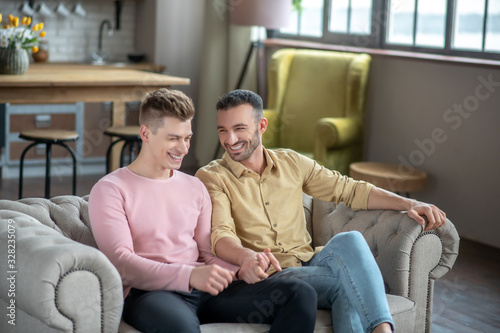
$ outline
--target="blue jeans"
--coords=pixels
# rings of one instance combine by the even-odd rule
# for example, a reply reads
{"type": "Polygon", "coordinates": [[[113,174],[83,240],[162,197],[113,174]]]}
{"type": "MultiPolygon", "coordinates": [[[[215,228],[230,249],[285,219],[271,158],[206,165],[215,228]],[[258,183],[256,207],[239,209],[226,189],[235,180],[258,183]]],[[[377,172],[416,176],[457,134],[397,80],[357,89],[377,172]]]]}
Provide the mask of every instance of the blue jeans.
{"type": "Polygon", "coordinates": [[[380,323],[389,322],[394,329],[394,324],[389,309],[382,276],[371,251],[362,234],[356,231],[352,231],[338,234],[329,241],[324,248],[307,263],[303,263],[303,267],[290,267],[272,275],[271,278],[291,277],[298,278],[308,283],[316,290],[318,297],[318,309],[332,309],[332,315],[334,332],[344,333],[351,332],[355,333],[370,332],[380,323]]]}

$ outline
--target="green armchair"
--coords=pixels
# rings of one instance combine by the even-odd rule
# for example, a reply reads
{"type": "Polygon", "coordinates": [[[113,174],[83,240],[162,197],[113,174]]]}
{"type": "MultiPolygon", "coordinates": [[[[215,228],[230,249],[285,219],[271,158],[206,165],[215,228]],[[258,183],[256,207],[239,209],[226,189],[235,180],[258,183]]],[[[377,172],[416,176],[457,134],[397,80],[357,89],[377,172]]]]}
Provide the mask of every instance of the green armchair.
{"type": "Polygon", "coordinates": [[[281,49],[274,53],[269,64],[268,73],[268,108],[263,112],[268,121],[268,128],[263,137],[263,143],[266,148],[290,148],[314,159],[326,167],[348,175],[349,163],[362,160],[363,132],[363,119],[365,106],[366,90],[371,58],[369,55],[340,52],[311,50],[281,49]]]}

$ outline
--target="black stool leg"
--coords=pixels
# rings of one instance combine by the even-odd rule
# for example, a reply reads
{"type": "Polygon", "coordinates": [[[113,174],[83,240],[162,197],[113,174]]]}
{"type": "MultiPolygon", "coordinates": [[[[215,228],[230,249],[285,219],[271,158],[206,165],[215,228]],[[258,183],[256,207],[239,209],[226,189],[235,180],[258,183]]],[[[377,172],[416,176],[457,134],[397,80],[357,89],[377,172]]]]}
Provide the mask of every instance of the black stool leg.
{"type": "Polygon", "coordinates": [[[49,199],[50,197],[50,193],[51,173],[51,163],[50,165],[51,157],[51,153],[52,143],[47,141],[46,146],[46,165],[45,186],[45,198],[49,199]]]}
{"type": "Polygon", "coordinates": [[[72,194],[75,195],[76,195],[76,181],[77,171],[76,166],[77,168],[76,162],[76,158],[71,150],[70,149],[71,156],[72,154],[73,162],[73,189],[72,194]]]}
{"type": "Polygon", "coordinates": [[[23,185],[23,177],[24,159],[26,154],[29,149],[37,144],[37,142],[34,142],[29,145],[23,150],[20,161],[19,178],[19,191],[18,193],[19,199],[22,199],[23,185]]]}
{"type": "Polygon", "coordinates": [[[124,157],[126,148],[129,143],[129,141],[125,139],[124,141],[124,145],[122,147],[120,154],[120,162],[119,166],[122,167],[124,166],[124,157]]]}
{"type": "Polygon", "coordinates": [[[72,194],[75,195],[76,195],[76,176],[77,172],[76,168],[77,164],[76,161],[76,157],[71,147],[62,142],[56,142],[56,144],[57,144],[64,147],[70,154],[72,158],[73,162],[73,170],[72,189],[72,194]]]}
{"type": "Polygon", "coordinates": [[[133,162],[135,154],[135,141],[131,140],[129,146],[129,164],[131,164],[133,162]]]}
{"type": "Polygon", "coordinates": [[[124,139],[125,142],[122,148],[120,156],[120,167],[123,167],[125,164],[125,152],[127,145],[129,149],[128,154],[128,164],[130,164],[133,162],[135,153],[135,144],[136,140],[134,139],[124,139]]]}
{"type": "Polygon", "coordinates": [[[107,150],[106,155],[106,174],[108,174],[110,170],[110,157],[113,146],[119,142],[123,141],[122,139],[118,139],[111,143],[107,150]]]}

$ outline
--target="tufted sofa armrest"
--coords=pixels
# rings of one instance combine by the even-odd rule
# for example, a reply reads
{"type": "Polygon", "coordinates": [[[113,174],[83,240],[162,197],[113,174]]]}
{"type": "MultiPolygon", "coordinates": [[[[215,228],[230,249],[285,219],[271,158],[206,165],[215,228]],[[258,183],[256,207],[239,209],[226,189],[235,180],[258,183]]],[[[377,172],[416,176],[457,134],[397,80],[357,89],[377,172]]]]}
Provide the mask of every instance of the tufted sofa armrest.
{"type": "Polygon", "coordinates": [[[356,230],[362,233],[371,249],[380,268],[386,285],[387,293],[411,298],[417,305],[417,325],[427,325],[423,327],[416,327],[415,332],[426,332],[430,327],[432,308],[432,299],[434,280],[439,278],[448,272],[453,265],[458,254],[459,236],[454,226],[449,220],[441,227],[436,230],[426,231],[404,212],[385,210],[359,211],[355,212],[341,204],[337,205],[312,198],[312,237],[314,246],[324,245],[332,237],[340,232],[356,230]]]}
{"type": "MultiPolygon", "coordinates": [[[[51,228],[31,216],[17,211],[7,210],[2,207],[0,211],[0,242],[3,246],[9,244],[14,256],[8,257],[3,249],[0,258],[0,267],[8,267],[7,276],[15,278],[10,280],[4,278],[0,279],[0,296],[8,305],[14,298],[16,308],[23,311],[51,328],[66,332],[117,332],[120,321],[123,303],[123,296],[121,279],[115,268],[103,254],[95,248],[81,244],[63,235],[53,220],[51,228]],[[12,288],[14,281],[15,297],[10,297],[8,290],[12,288]]],[[[33,199],[50,206],[48,199],[33,199]]],[[[83,235],[73,229],[77,237],[83,235]]],[[[78,211],[70,211],[70,215],[78,211]]]]}
{"type": "Polygon", "coordinates": [[[88,195],[83,197],[67,195],[55,197],[49,199],[41,198],[28,198],[15,201],[5,200],[0,200],[0,210],[10,210],[23,213],[32,217],[41,223],[57,231],[66,237],[83,244],[97,248],[91,229],[88,211],[88,195]]]}

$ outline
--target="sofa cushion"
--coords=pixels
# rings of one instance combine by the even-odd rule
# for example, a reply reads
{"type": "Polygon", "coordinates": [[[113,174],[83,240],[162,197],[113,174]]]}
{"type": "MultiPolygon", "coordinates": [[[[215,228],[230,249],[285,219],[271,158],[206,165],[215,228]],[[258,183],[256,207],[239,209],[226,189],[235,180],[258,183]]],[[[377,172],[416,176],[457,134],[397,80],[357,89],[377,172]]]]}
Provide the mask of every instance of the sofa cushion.
{"type": "MultiPolygon", "coordinates": [[[[415,322],[416,309],[415,304],[413,301],[405,297],[392,295],[387,295],[389,306],[398,332],[411,332],[414,330],[413,326],[415,322]]],[[[231,332],[265,333],[269,331],[269,325],[261,324],[223,323],[214,323],[201,325],[201,333],[208,333],[231,332]]],[[[330,310],[318,310],[316,318],[314,333],[329,333],[333,332],[332,325],[332,318],[330,310]]],[[[119,333],[141,333],[122,321],[120,325],[119,333]]]]}
{"type": "MultiPolygon", "coordinates": [[[[415,322],[416,310],[415,303],[411,300],[405,297],[392,295],[387,294],[387,297],[391,314],[398,332],[412,332],[413,330],[412,326],[415,322]]],[[[332,327],[332,319],[330,310],[318,310],[315,328],[315,333],[324,332],[333,332],[332,327]]]]}

